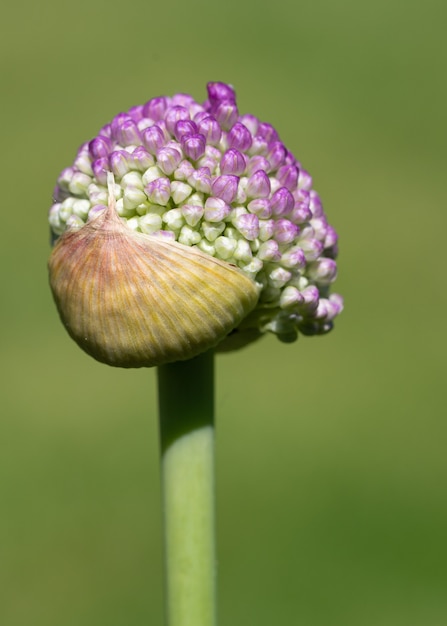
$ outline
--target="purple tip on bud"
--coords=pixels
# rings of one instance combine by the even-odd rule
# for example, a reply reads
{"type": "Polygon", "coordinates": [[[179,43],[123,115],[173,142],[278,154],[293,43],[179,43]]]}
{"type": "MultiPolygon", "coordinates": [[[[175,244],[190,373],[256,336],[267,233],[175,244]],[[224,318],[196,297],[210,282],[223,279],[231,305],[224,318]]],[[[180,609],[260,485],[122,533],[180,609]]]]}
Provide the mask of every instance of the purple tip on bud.
{"type": "Polygon", "coordinates": [[[220,82],[211,82],[207,84],[208,98],[211,105],[213,105],[221,101],[225,100],[234,103],[236,102],[236,95],[234,89],[230,85],[220,82]]]}
{"type": "Polygon", "coordinates": [[[279,139],[278,133],[273,126],[267,123],[260,123],[257,131],[257,135],[264,138],[269,144],[273,142],[277,142],[279,139]]]}
{"type": "Polygon", "coordinates": [[[142,133],[142,140],[145,147],[146,147],[150,154],[155,155],[159,149],[163,147],[165,143],[165,138],[164,134],[162,130],[158,125],[155,125],[145,129],[142,133]]]}
{"type": "Polygon", "coordinates": [[[308,262],[316,260],[322,254],[323,250],[323,243],[313,238],[308,239],[304,238],[298,242],[303,251],[308,262]]]}
{"type": "Polygon", "coordinates": [[[229,175],[223,175],[216,178],[212,183],[212,193],[214,196],[224,200],[227,204],[231,204],[235,199],[237,194],[239,179],[237,176],[229,175]]]}
{"type": "Polygon", "coordinates": [[[242,153],[235,149],[231,149],[226,152],[223,156],[221,160],[220,167],[222,174],[229,174],[238,176],[242,175],[245,171],[246,167],[246,159],[242,153]]]}
{"type": "Polygon", "coordinates": [[[121,125],[126,121],[133,121],[131,117],[128,113],[124,113],[122,112],[115,116],[112,121],[110,125],[111,138],[112,138],[119,143],[119,138],[118,136],[120,132],[121,125]]]}
{"type": "Polygon", "coordinates": [[[206,137],[207,143],[215,146],[219,144],[222,135],[222,131],[220,126],[217,120],[213,116],[206,112],[197,122],[198,131],[206,137]]]}
{"type": "Polygon", "coordinates": [[[190,120],[189,110],[184,107],[180,106],[174,106],[169,108],[165,115],[166,126],[170,134],[174,136],[175,127],[177,123],[181,120],[190,120]]]}
{"type": "Polygon", "coordinates": [[[337,272],[337,268],[336,263],[333,259],[323,257],[314,261],[309,267],[308,273],[310,278],[320,285],[324,286],[329,285],[335,280],[337,272]]]}
{"type": "Polygon", "coordinates": [[[187,108],[193,103],[194,103],[194,99],[190,94],[182,93],[178,93],[180,94],[175,94],[172,98],[172,105],[177,106],[175,105],[181,106],[187,108]]]}
{"type": "Polygon", "coordinates": [[[300,168],[298,182],[298,187],[301,189],[309,191],[311,189],[312,185],[312,178],[309,173],[305,170],[300,168]]]}
{"type": "Polygon", "coordinates": [[[247,167],[247,172],[250,177],[254,172],[259,170],[270,171],[270,164],[265,157],[258,155],[250,158],[247,167]]]}
{"type": "Polygon", "coordinates": [[[271,205],[272,211],[275,216],[284,216],[290,213],[294,207],[295,203],[294,199],[290,191],[285,187],[280,187],[272,196],[271,201],[271,205]]]}
{"type": "Polygon", "coordinates": [[[107,172],[110,172],[109,159],[104,156],[93,161],[92,165],[92,169],[95,177],[98,182],[102,185],[107,186],[107,172]]]}
{"type": "Polygon", "coordinates": [[[207,194],[211,194],[211,176],[209,168],[205,167],[201,167],[192,172],[188,178],[188,183],[198,191],[207,194]]]}
{"type": "Polygon", "coordinates": [[[143,116],[156,121],[162,120],[168,107],[169,103],[167,97],[159,97],[149,100],[143,107],[143,116]]]}
{"type": "Polygon", "coordinates": [[[198,160],[205,153],[206,141],[205,136],[201,134],[197,133],[196,134],[184,135],[181,140],[182,149],[187,157],[194,161],[198,160]]]}
{"type": "Polygon", "coordinates": [[[230,207],[226,204],[224,200],[214,197],[210,197],[206,200],[205,205],[204,216],[207,221],[212,222],[222,222],[229,215],[231,211],[230,207]]]}
{"type": "Polygon", "coordinates": [[[281,142],[273,142],[270,146],[267,158],[270,164],[270,169],[275,172],[278,168],[284,164],[287,152],[284,146],[281,142]]]}
{"type": "Polygon", "coordinates": [[[317,287],[312,285],[305,288],[301,293],[304,299],[303,306],[307,313],[315,312],[318,306],[319,298],[319,292],[317,287]]]}
{"type": "Polygon", "coordinates": [[[257,255],[261,260],[266,261],[279,261],[281,258],[281,254],[278,243],[274,239],[270,239],[264,242],[260,245],[259,250],[257,255]]]}
{"type": "Polygon", "coordinates": [[[241,123],[237,122],[233,126],[229,132],[227,139],[229,148],[237,149],[243,151],[247,151],[251,147],[252,143],[252,136],[249,130],[241,123]]]}
{"type": "Polygon", "coordinates": [[[167,175],[172,174],[176,169],[182,159],[182,155],[180,151],[173,147],[166,146],[157,151],[156,157],[158,162],[157,163],[161,170],[167,175]]]}
{"type": "Polygon", "coordinates": [[[122,178],[129,170],[129,153],[122,150],[112,152],[109,156],[109,160],[110,168],[117,178],[122,178]]]}
{"type": "Polygon", "coordinates": [[[253,138],[252,145],[249,152],[252,155],[266,155],[268,152],[268,143],[265,139],[258,135],[253,138]]]}
{"type": "Polygon", "coordinates": [[[141,136],[138,128],[136,123],[132,119],[128,119],[123,121],[115,131],[114,135],[118,143],[123,146],[137,145],[141,143],[141,136]]]}
{"type": "Polygon", "coordinates": [[[174,135],[176,139],[180,142],[182,137],[185,135],[190,135],[194,134],[198,132],[197,125],[193,121],[189,120],[181,120],[176,123],[174,131],[174,135]]]}
{"type": "Polygon", "coordinates": [[[233,102],[227,101],[222,101],[212,108],[211,111],[220,125],[222,129],[227,131],[231,129],[236,122],[238,117],[238,111],[237,106],[233,102]]]}
{"type": "Polygon", "coordinates": [[[270,202],[267,198],[258,198],[248,203],[247,208],[249,212],[254,214],[258,216],[258,218],[262,219],[266,219],[270,218],[272,214],[272,210],[270,202]]]}
{"type": "Polygon", "coordinates": [[[253,174],[249,178],[247,183],[246,190],[247,196],[251,198],[264,198],[269,196],[271,189],[270,180],[266,173],[262,170],[258,170],[253,174]]]}
{"type": "Polygon", "coordinates": [[[240,115],[239,121],[247,127],[253,137],[257,135],[257,130],[259,126],[259,122],[258,118],[253,115],[249,114],[245,114],[241,116],[240,115]]]}
{"type": "Polygon", "coordinates": [[[154,159],[150,153],[142,146],[140,145],[133,151],[130,157],[131,166],[141,172],[143,172],[154,164],[154,159]]]}
{"type": "Polygon", "coordinates": [[[249,241],[255,240],[259,235],[259,220],[257,216],[253,214],[247,213],[238,216],[234,223],[235,226],[243,236],[243,237],[249,241]]]}
{"type": "Polygon", "coordinates": [[[333,248],[337,243],[338,239],[338,236],[335,230],[332,226],[328,226],[325,239],[324,242],[324,247],[325,249],[329,248],[333,248]]]}
{"type": "Polygon", "coordinates": [[[104,136],[98,136],[93,139],[88,145],[90,157],[93,159],[97,159],[108,156],[112,150],[112,143],[110,139],[104,136]]]}
{"type": "Polygon", "coordinates": [[[290,216],[293,221],[298,224],[302,224],[309,221],[312,217],[312,214],[307,204],[302,202],[296,202],[290,216]]]}
{"type": "Polygon", "coordinates": [[[274,234],[275,232],[275,238],[278,243],[283,244],[291,243],[295,239],[299,233],[299,228],[297,225],[286,219],[278,219],[275,223],[274,234]]]}
{"type": "Polygon", "coordinates": [[[310,202],[309,206],[312,213],[313,217],[320,217],[324,214],[322,205],[321,200],[319,196],[315,191],[311,190],[309,193],[310,202]]]}
{"type": "Polygon", "coordinates": [[[143,117],[143,105],[137,105],[132,107],[131,107],[128,112],[128,113],[137,124],[143,117]]]}
{"type": "Polygon", "coordinates": [[[165,178],[159,178],[154,180],[147,184],[144,188],[145,192],[149,199],[153,204],[157,204],[162,206],[166,206],[170,198],[171,191],[169,179],[165,178]]]}
{"type": "Polygon", "coordinates": [[[285,165],[280,167],[277,173],[277,178],[281,184],[283,186],[293,192],[297,186],[299,172],[297,167],[294,165],[285,165]]]}
{"type": "Polygon", "coordinates": [[[282,265],[288,268],[301,269],[305,267],[306,263],[306,259],[303,250],[297,246],[294,246],[282,255],[281,260],[282,265]]]}

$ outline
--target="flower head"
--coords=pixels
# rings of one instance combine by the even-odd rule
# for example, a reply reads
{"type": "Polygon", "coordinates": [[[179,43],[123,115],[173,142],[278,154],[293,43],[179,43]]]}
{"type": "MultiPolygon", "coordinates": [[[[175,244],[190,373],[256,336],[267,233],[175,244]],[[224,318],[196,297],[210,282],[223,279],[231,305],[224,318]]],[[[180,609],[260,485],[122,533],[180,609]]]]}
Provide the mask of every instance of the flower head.
{"type": "MultiPolygon", "coordinates": [[[[284,341],[293,341],[299,332],[308,335],[325,333],[332,328],[334,319],[343,309],[342,297],[328,292],[336,276],[337,235],[333,227],[328,224],[319,195],[313,190],[311,177],[282,142],[272,125],[259,121],[255,116],[239,114],[234,89],[222,82],[208,83],[208,98],[202,105],[186,94],[155,98],[118,115],[100,130],[97,136],[81,146],[72,165],[61,172],[54,193],[54,203],[49,212],[49,219],[53,233],[57,236],[68,230],[79,229],[101,213],[108,201],[107,174],[114,173],[116,210],[129,229],[149,235],[166,237],[237,267],[256,284],[260,293],[257,306],[240,324],[234,333],[244,344],[268,330],[284,341]]],[[[234,337],[228,337],[228,347],[235,345],[234,337]]]]}

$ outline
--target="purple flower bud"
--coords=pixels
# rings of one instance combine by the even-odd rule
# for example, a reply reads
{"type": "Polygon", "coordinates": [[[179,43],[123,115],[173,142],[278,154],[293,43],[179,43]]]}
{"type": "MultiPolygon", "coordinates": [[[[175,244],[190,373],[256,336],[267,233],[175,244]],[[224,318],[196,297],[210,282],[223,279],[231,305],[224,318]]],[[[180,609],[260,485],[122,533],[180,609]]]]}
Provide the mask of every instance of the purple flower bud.
{"type": "Polygon", "coordinates": [[[261,136],[258,135],[253,138],[251,147],[249,151],[249,155],[266,155],[268,152],[268,142],[261,136]]]}
{"type": "Polygon", "coordinates": [[[229,131],[238,119],[238,110],[236,104],[230,101],[222,101],[212,108],[211,111],[223,130],[229,131]]]}
{"type": "Polygon", "coordinates": [[[299,172],[297,167],[293,165],[285,165],[280,167],[278,171],[276,176],[279,181],[281,185],[292,191],[296,190],[299,172]]]}
{"type": "Polygon", "coordinates": [[[188,183],[198,191],[207,194],[211,194],[211,176],[209,168],[205,167],[201,167],[196,170],[194,170],[188,178],[188,183]]]}
{"type": "Polygon", "coordinates": [[[136,124],[137,123],[143,118],[143,105],[137,105],[132,107],[131,107],[128,112],[128,113],[136,124]]]}
{"type": "Polygon", "coordinates": [[[187,160],[182,160],[174,173],[174,177],[178,180],[188,180],[191,175],[196,171],[193,165],[187,160]]]}
{"type": "Polygon", "coordinates": [[[310,238],[312,239],[302,239],[299,241],[299,245],[302,249],[305,255],[307,261],[312,261],[316,260],[320,256],[323,251],[323,243],[316,239],[310,238]]]}
{"type": "Polygon", "coordinates": [[[316,238],[324,243],[326,237],[328,226],[327,221],[325,217],[315,218],[311,219],[310,223],[314,230],[315,236],[316,238]]]}
{"type": "Polygon", "coordinates": [[[305,267],[306,263],[306,258],[302,249],[298,246],[294,246],[284,253],[281,258],[281,264],[288,268],[301,269],[305,267]]]}
{"type": "Polygon", "coordinates": [[[214,197],[210,197],[206,200],[205,205],[204,216],[207,221],[212,222],[220,222],[224,220],[230,213],[231,209],[225,201],[219,198],[214,197]]]}
{"type": "Polygon", "coordinates": [[[120,143],[119,138],[120,131],[122,123],[126,121],[134,122],[131,117],[128,113],[120,113],[114,117],[110,125],[111,137],[113,139],[118,143],[120,143]]]}
{"type": "Polygon", "coordinates": [[[174,136],[175,127],[178,121],[183,120],[189,120],[190,118],[189,111],[185,107],[179,106],[173,106],[168,109],[165,115],[165,120],[166,126],[170,134],[174,136]]]}
{"type": "Polygon", "coordinates": [[[275,130],[273,126],[267,123],[260,123],[257,131],[257,135],[265,139],[269,144],[273,142],[277,142],[279,138],[277,131],[275,130]]]}
{"type": "Polygon", "coordinates": [[[250,158],[247,165],[247,172],[250,177],[254,172],[259,170],[270,171],[270,164],[265,157],[258,155],[250,158]]]}
{"type": "Polygon", "coordinates": [[[259,198],[252,201],[248,203],[247,208],[249,212],[254,214],[258,216],[258,218],[262,219],[266,219],[270,218],[272,214],[272,210],[270,202],[267,198],[259,198]]]}
{"type": "Polygon", "coordinates": [[[263,242],[260,246],[257,255],[261,260],[266,261],[279,261],[281,258],[281,254],[278,243],[274,239],[270,239],[263,242]]]}
{"type": "Polygon", "coordinates": [[[237,149],[243,151],[247,151],[251,147],[252,143],[252,136],[249,130],[241,123],[237,122],[233,126],[229,132],[227,138],[229,148],[237,149]]]}
{"type": "Polygon", "coordinates": [[[324,248],[331,248],[336,245],[336,244],[338,240],[338,236],[335,230],[332,226],[328,226],[326,233],[326,236],[324,242],[324,248]]]}
{"type": "Polygon", "coordinates": [[[324,286],[329,285],[335,280],[337,272],[337,267],[336,262],[332,259],[323,257],[316,260],[309,265],[308,272],[309,277],[317,283],[324,286]]]}
{"type": "Polygon", "coordinates": [[[139,171],[143,172],[154,164],[154,160],[152,156],[144,147],[140,145],[131,153],[130,158],[131,167],[139,171]]]}
{"type": "Polygon", "coordinates": [[[234,223],[235,226],[244,237],[246,239],[249,241],[253,241],[258,237],[259,233],[259,220],[257,216],[253,214],[247,213],[238,216],[234,223]]]}
{"type": "Polygon", "coordinates": [[[312,214],[308,206],[304,203],[297,202],[294,207],[290,215],[291,220],[295,223],[299,224],[303,224],[308,221],[312,218],[312,214]]]}
{"type": "Polygon", "coordinates": [[[189,120],[180,120],[176,123],[174,131],[175,138],[180,142],[182,137],[185,135],[189,135],[194,134],[198,132],[197,125],[193,121],[189,120]]]}
{"type": "Polygon", "coordinates": [[[286,219],[278,219],[275,223],[274,232],[276,241],[281,244],[285,244],[290,243],[296,238],[299,233],[299,228],[297,225],[286,219]]]}
{"type": "Polygon", "coordinates": [[[205,153],[206,141],[205,136],[201,134],[197,133],[196,134],[186,135],[183,136],[181,142],[182,148],[186,156],[195,161],[199,159],[205,153]]]}
{"type": "Polygon", "coordinates": [[[303,305],[303,309],[308,313],[314,312],[317,309],[319,300],[319,292],[317,287],[311,285],[302,290],[301,293],[304,299],[303,305]]]}
{"type": "Polygon", "coordinates": [[[221,101],[229,101],[235,103],[236,101],[236,95],[234,89],[230,85],[220,82],[209,82],[207,85],[208,97],[210,104],[213,105],[221,101]]]}
{"type": "Polygon", "coordinates": [[[295,204],[294,198],[288,189],[284,187],[280,187],[272,196],[271,201],[271,205],[272,211],[274,216],[285,216],[291,212],[295,204]]]}
{"type": "Polygon", "coordinates": [[[165,97],[159,97],[149,100],[143,107],[143,116],[156,121],[162,120],[169,105],[169,100],[165,97]]]}
{"type": "Polygon", "coordinates": [[[150,154],[155,155],[159,149],[163,147],[165,143],[165,138],[164,134],[162,130],[158,125],[154,125],[142,131],[142,140],[145,147],[146,147],[150,154]]]}
{"type": "Polygon", "coordinates": [[[291,151],[287,151],[285,162],[286,165],[293,165],[297,166],[298,170],[301,166],[300,163],[298,163],[294,155],[291,151]]]}
{"type": "Polygon", "coordinates": [[[217,120],[213,116],[206,112],[197,122],[198,132],[202,133],[206,138],[207,143],[213,145],[218,145],[220,141],[222,135],[222,131],[220,126],[217,120]]]}
{"type": "Polygon", "coordinates": [[[93,161],[92,165],[92,169],[95,177],[98,182],[102,185],[107,186],[107,172],[110,172],[109,159],[104,156],[93,161]]]}
{"type": "Polygon", "coordinates": [[[246,160],[243,154],[237,150],[233,149],[226,151],[221,160],[220,167],[222,174],[226,174],[239,176],[243,174],[246,168],[246,160]]]}
{"type": "Polygon", "coordinates": [[[287,151],[284,146],[281,142],[273,142],[270,146],[267,158],[270,164],[270,169],[273,171],[277,170],[284,163],[286,156],[287,151]]]}
{"type": "Polygon", "coordinates": [[[268,197],[271,191],[270,180],[266,173],[262,170],[258,170],[253,174],[249,178],[247,183],[246,190],[247,196],[251,198],[261,198],[268,197]]]}
{"type": "Polygon", "coordinates": [[[301,168],[299,170],[298,187],[305,190],[309,191],[311,189],[312,185],[312,178],[309,173],[305,170],[301,168]]]}
{"type": "Polygon", "coordinates": [[[113,152],[109,156],[109,160],[110,168],[115,175],[120,178],[129,171],[129,153],[123,150],[118,150],[113,152]]]}
{"type": "Polygon", "coordinates": [[[180,163],[182,159],[182,155],[180,151],[173,147],[166,146],[157,151],[156,157],[157,159],[158,165],[163,172],[168,175],[172,174],[180,163]]]}
{"type": "Polygon", "coordinates": [[[245,115],[240,116],[239,121],[247,127],[253,137],[257,135],[257,130],[259,126],[259,122],[258,118],[253,115],[249,114],[245,114],[245,115]]]}
{"type": "Polygon", "coordinates": [[[112,143],[110,139],[104,136],[95,137],[88,145],[89,147],[89,153],[92,159],[98,159],[102,157],[108,157],[108,156],[112,150],[112,143]]]}
{"type": "Polygon", "coordinates": [[[320,217],[324,214],[322,204],[319,196],[315,191],[311,190],[310,193],[310,209],[312,213],[313,217],[320,217]]]}
{"type": "Polygon", "coordinates": [[[136,123],[132,119],[128,119],[123,121],[115,131],[115,136],[118,143],[123,146],[137,145],[141,143],[141,135],[136,123]]]}
{"type": "Polygon", "coordinates": [[[154,204],[165,206],[167,205],[170,198],[171,190],[170,186],[170,182],[168,178],[157,178],[149,183],[143,188],[150,201],[154,204]]]}
{"type": "Polygon", "coordinates": [[[105,124],[100,130],[98,134],[98,136],[104,136],[110,139],[112,137],[111,124],[105,124]]]}
{"type": "Polygon", "coordinates": [[[181,106],[187,108],[194,102],[194,98],[189,94],[184,93],[180,93],[174,95],[171,102],[173,106],[181,106]]]}
{"type": "Polygon", "coordinates": [[[237,176],[229,175],[223,175],[214,179],[212,183],[212,194],[230,205],[235,199],[237,194],[239,179],[237,176]]]}

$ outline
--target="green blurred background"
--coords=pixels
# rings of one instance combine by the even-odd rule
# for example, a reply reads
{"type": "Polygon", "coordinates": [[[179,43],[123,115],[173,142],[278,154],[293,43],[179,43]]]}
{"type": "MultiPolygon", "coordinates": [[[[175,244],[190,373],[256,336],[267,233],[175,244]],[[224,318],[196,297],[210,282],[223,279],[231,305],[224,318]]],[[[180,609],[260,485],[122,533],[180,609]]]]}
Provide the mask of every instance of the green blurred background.
{"type": "Polygon", "coordinates": [[[447,480],[445,399],[446,231],[446,3],[439,0],[366,2],[319,0],[312,2],[214,2],[126,3],[80,0],[76,3],[26,0],[4,7],[1,26],[2,108],[1,328],[0,515],[0,625],[5,626],[130,626],[163,624],[161,525],[154,370],[124,371],[98,364],[75,347],[60,324],[47,286],[46,263],[50,249],[46,216],[57,174],[72,161],[77,148],[116,113],[157,95],[186,91],[203,101],[207,80],[224,80],[236,86],[240,113],[251,112],[276,126],[283,140],[313,175],[330,220],[340,232],[339,278],[336,287],[346,298],[346,309],[332,334],[284,346],[270,337],[242,352],[217,358],[219,614],[221,626],[444,626],[447,622],[447,480]]]}

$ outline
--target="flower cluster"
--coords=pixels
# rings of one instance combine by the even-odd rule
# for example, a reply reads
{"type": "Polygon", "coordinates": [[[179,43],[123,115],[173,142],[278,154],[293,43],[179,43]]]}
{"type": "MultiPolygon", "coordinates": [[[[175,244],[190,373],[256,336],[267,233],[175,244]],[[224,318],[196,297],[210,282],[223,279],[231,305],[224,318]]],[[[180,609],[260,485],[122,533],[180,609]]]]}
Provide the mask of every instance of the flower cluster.
{"type": "Polygon", "coordinates": [[[204,252],[238,267],[261,287],[258,307],[243,323],[243,328],[275,332],[282,341],[294,341],[298,330],[304,334],[320,334],[331,330],[334,318],[342,311],[342,298],[337,294],[329,295],[329,289],[336,276],[337,233],[328,223],[318,194],[313,190],[311,177],[281,141],[275,128],[251,115],[240,115],[232,86],[218,82],[208,84],[208,100],[200,104],[187,94],[155,98],[118,115],[98,132],[95,138],[81,146],[72,166],[63,170],[58,179],[49,218],[54,235],[60,235],[68,228],[79,228],[104,211],[108,199],[107,172],[114,173],[117,211],[129,228],[151,235],[171,238],[187,246],[196,246],[204,252]]]}

